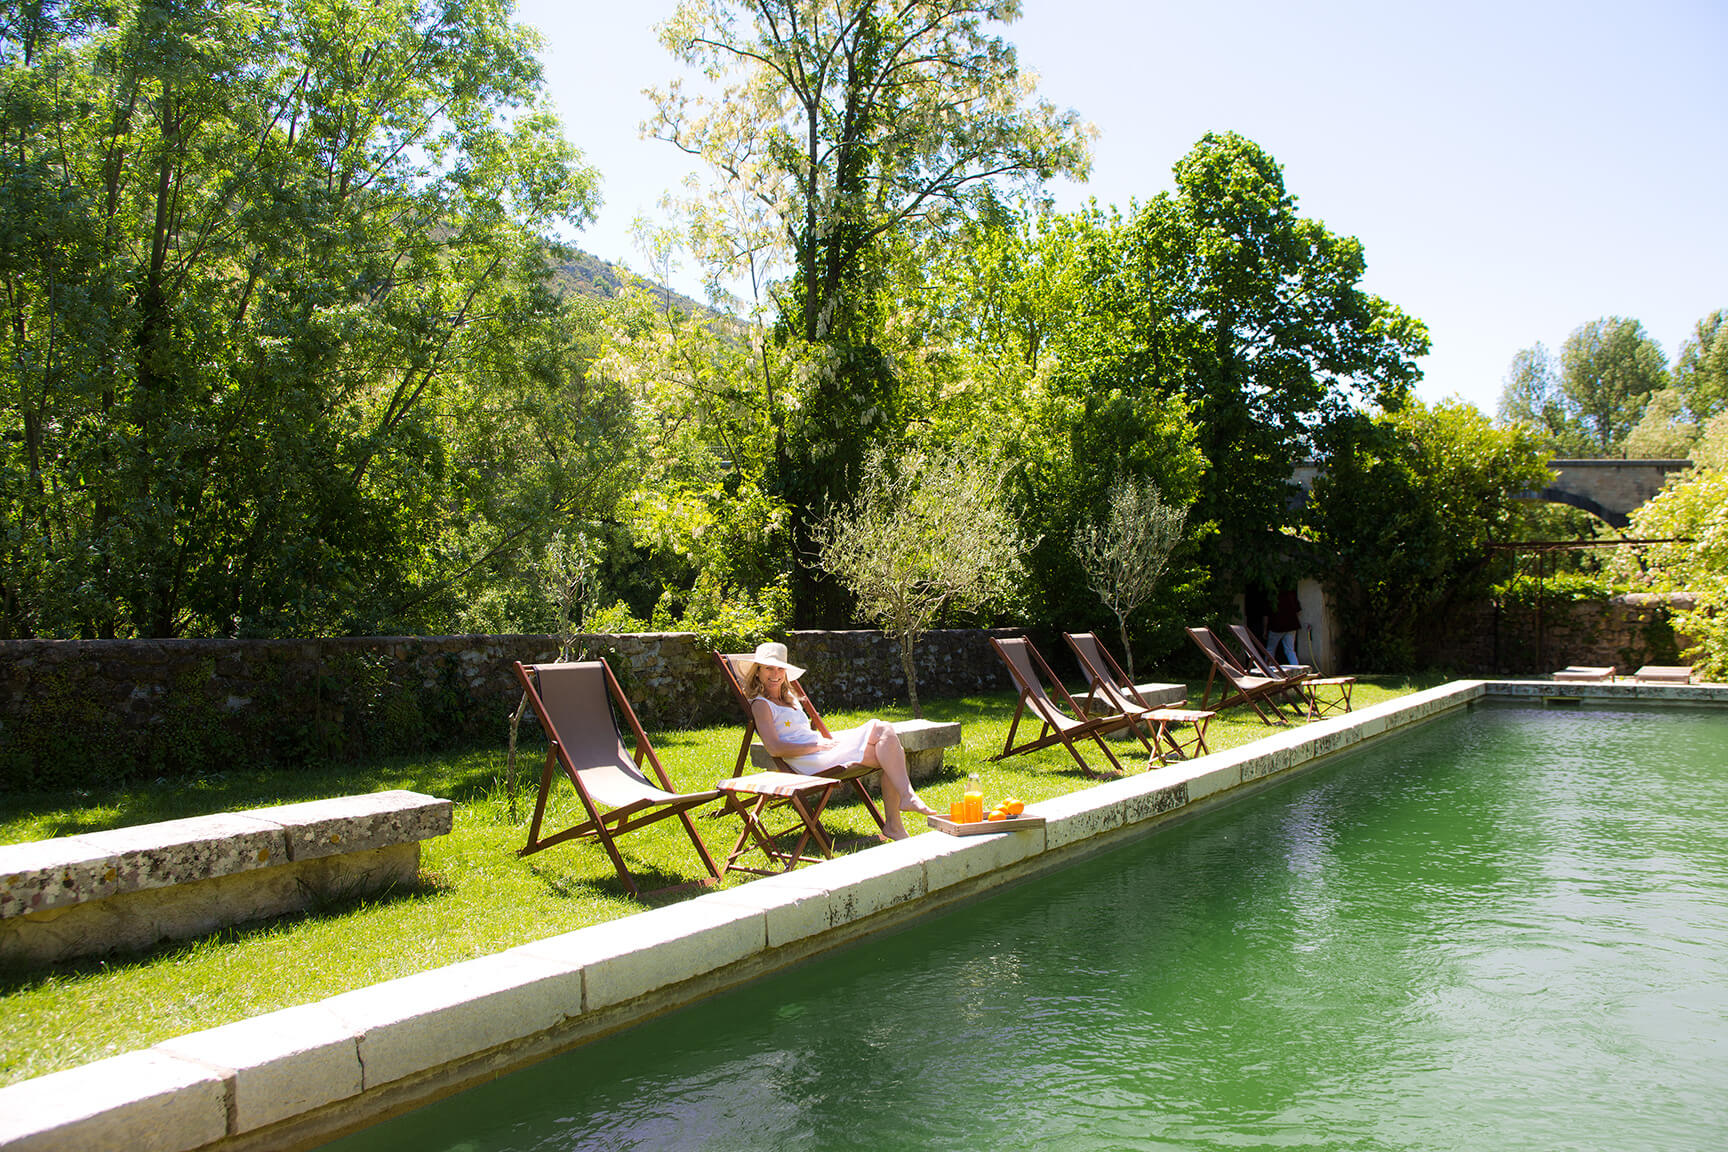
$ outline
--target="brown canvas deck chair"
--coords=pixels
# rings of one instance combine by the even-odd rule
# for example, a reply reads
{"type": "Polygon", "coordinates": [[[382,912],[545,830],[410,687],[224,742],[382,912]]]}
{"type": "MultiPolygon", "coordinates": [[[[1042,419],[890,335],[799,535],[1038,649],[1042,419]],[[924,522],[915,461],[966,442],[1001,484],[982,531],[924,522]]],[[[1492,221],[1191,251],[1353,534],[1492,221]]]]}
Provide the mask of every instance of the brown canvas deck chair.
{"type": "Polygon", "coordinates": [[[1287,681],[1250,673],[1237,662],[1214,633],[1207,627],[1188,627],[1186,632],[1211,663],[1200,706],[1218,711],[1241,704],[1248,704],[1265,723],[1288,724],[1276,702],[1276,697],[1290,690],[1287,681]],[[1220,678],[1229,686],[1220,685],[1220,698],[1216,704],[1209,703],[1213,682],[1220,678]]]}
{"type": "MultiPolygon", "coordinates": [[[[527,842],[518,854],[525,856],[571,839],[592,839],[603,845],[627,891],[635,898],[642,895],[616,844],[617,838],[641,827],[675,816],[683,825],[710,878],[695,882],[704,886],[720,881],[721,873],[690,818],[691,810],[721,799],[719,790],[679,794],[673,787],[627,699],[604,659],[590,662],[526,665],[516,661],[514,670],[550,743],[527,842]],[[560,769],[574,787],[589,818],[565,830],[544,837],[540,835],[548,799],[560,769]],[[635,758],[625,749],[612,705],[628,720],[635,740],[635,758]],[[644,760],[653,772],[644,772],[644,760]]],[[[668,891],[689,885],[675,885],[655,891],[668,891]]]]}
{"type": "Polygon", "coordinates": [[[1002,752],[991,758],[996,761],[1060,743],[1088,776],[1100,775],[1088,764],[1075,745],[1075,740],[1089,738],[1100,748],[1118,775],[1123,767],[1102,738],[1103,734],[1132,724],[1126,716],[1092,717],[1078,706],[1027,638],[1000,639],[991,636],[991,643],[1008,668],[1019,697],[1015,713],[1002,752]],[[1015,739],[1022,716],[1029,713],[1041,722],[1038,736],[1016,746],[1015,739]],[[1054,685],[1069,710],[1065,714],[1050,697],[1043,686],[1047,682],[1054,685]]]}
{"type": "MultiPolygon", "coordinates": [[[[744,774],[751,758],[751,745],[758,739],[755,717],[738,673],[743,663],[752,661],[751,655],[715,653],[715,659],[735,701],[743,713],[745,727],[733,775],[737,777],[744,774]]],[[[879,828],[885,829],[885,819],[866,786],[867,778],[879,772],[879,768],[860,763],[837,766],[814,775],[837,780],[849,784],[879,828]]],[[[824,737],[832,738],[832,734],[799,681],[789,681],[790,689],[798,698],[811,720],[812,727],[824,737]]],[[[797,772],[783,760],[770,756],[776,771],[797,772]]],[[[829,797],[825,795],[817,812],[826,806],[829,797]]]]}
{"type": "Polygon", "coordinates": [[[1064,637],[1088,680],[1088,690],[1092,697],[1129,719],[1131,728],[1147,747],[1148,754],[1162,765],[1169,759],[1182,759],[1194,754],[1204,755],[1208,753],[1204,735],[1207,724],[1214,713],[1210,711],[1155,705],[1147,701],[1095,634],[1089,633],[1064,633],[1064,637]],[[1185,739],[1171,728],[1179,724],[1189,724],[1190,731],[1185,739]]]}
{"type": "Polygon", "coordinates": [[[1308,720],[1316,720],[1333,711],[1351,712],[1351,696],[1357,679],[1352,676],[1322,677],[1307,671],[1297,671],[1291,666],[1279,664],[1255,634],[1245,626],[1234,624],[1230,627],[1241,645],[1249,665],[1268,677],[1282,676],[1291,682],[1292,689],[1307,706],[1308,720]],[[1320,696],[1323,689],[1334,694],[1327,698],[1320,696]]]}

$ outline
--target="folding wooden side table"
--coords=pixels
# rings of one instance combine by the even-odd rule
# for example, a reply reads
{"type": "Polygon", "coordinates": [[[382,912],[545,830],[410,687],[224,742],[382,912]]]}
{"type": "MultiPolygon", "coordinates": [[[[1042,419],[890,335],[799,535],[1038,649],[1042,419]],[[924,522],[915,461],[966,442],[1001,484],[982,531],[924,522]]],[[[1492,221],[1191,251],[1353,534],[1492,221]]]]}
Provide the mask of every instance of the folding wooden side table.
{"type": "Polygon", "coordinates": [[[1210,753],[1204,739],[1207,725],[1216,712],[1211,710],[1162,707],[1145,713],[1142,718],[1154,722],[1152,758],[1162,767],[1171,759],[1179,760],[1210,753]],[[1171,730],[1172,724],[1190,724],[1194,730],[1188,740],[1181,740],[1171,730]],[[1159,751],[1160,745],[1168,746],[1169,752],[1159,751]]]}
{"type": "Polygon", "coordinates": [[[833,792],[843,781],[827,777],[769,771],[734,777],[719,781],[715,786],[724,793],[727,807],[739,816],[744,826],[734,847],[720,867],[722,877],[732,869],[760,875],[772,875],[789,871],[798,864],[833,857],[832,845],[817,819],[833,792]],[[790,807],[800,820],[776,831],[768,826],[766,817],[774,808],[790,807]],[[765,854],[769,867],[760,868],[738,863],[741,858],[758,849],[765,854]],[[789,849],[782,847],[780,841],[801,830],[801,835],[789,849]],[[806,848],[813,840],[821,856],[806,855],[806,848]]]}

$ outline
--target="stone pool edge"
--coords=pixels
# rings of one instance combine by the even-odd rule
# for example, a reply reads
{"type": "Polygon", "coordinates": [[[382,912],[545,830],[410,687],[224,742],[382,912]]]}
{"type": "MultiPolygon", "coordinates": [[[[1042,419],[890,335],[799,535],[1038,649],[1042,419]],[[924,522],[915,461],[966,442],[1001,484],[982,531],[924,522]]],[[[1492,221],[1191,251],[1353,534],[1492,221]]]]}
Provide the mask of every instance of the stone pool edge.
{"type": "Polygon", "coordinates": [[[1243,798],[1337,754],[1489,697],[1562,702],[1728,703],[1728,687],[1469,680],[1458,681],[1267,737],[1245,746],[1101,784],[1032,806],[1045,827],[967,839],[929,834],[474,959],[162,1042],[151,1047],[0,1088],[0,1150],[110,1148],[174,1151],[308,1148],[677,1007],[1007,884],[1017,883],[1151,830],[1243,798]]]}

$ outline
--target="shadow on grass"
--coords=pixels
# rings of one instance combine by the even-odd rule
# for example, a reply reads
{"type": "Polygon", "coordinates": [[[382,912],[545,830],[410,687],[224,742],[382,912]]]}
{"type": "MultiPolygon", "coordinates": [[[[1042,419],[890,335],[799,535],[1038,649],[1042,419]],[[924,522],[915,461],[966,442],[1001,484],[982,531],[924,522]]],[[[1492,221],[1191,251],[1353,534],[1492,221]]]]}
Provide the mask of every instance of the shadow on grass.
{"type": "MultiPolygon", "coordinates": [[[[162,779],[101,789],[11,793],[0,799],[0,824],[36,827],[29,836],[5,837],[5,841],[76,835],[177,819],[395,789],[413,790],[468,805],[500,791],[505,772],[504,750],[489,748],[459,752],[398,755],[358,765],[299,769],[239,769],[187,779],[162,779]]],[[[545,744],[518,748],[518,786],[537,787],[545,744]]]]}

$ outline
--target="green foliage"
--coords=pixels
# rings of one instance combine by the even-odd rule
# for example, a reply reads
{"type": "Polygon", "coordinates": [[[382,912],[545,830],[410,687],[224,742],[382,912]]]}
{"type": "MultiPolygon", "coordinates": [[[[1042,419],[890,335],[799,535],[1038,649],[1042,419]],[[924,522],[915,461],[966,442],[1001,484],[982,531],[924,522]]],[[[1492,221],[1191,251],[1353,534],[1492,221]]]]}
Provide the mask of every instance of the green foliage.
{"type": "Polygon", "coordinates": [[[590,214],[595,182],[536,99],[540,76],[529,34],[509,23],[506,6],[427,0],[296,0],[270,7],[192,2],[166,5],[25,6],[0,27],[0,300],[9,353],[0,359],[0,635],[269,635],[445,627],[470,590],[570,512],[608,501],[625,410],[584,368],[594,351],[593,316],[546,293],[545,229],[590,214]]]}
{"type": "Polygon", "coordinates": [[[1703,676],[1716,681],[1728,678],[1728,413],[1712,418],[1698,447],[1696,466],[1671,478],[1663,492],[1633,513],[1629,532],[1636,537],[1686,541],[1649,547],[1644,553],[1645,577],[1656,589],[1687,591],[1696,599],[1692,610],[1675,613],[1674,626],[1697,641],[1696,646],[1683,654],[1703,676]]]}
{"type": "Polygon", "coordinates": [[[1698,425],[1684,417],[1685,399],[1678,387],[1671,386],[1652,393],[1642,415],[1626,437],[1624,448],[1627,457],[1633,459],[1686,459],[1699,435],[1698,425]]]}
{"type": "Polygon", "coordinates": [[[1540,587],[1543,604],[1558,605],[1580,602],[1600,602],[1632,590],[1632,584],[1609,573],[1599,571],[1591,572],[1567,571],[1545,573],[1540,583],[1534,573],[1521,571],[1493,586],[1492,595],[1506,605],[1522,608],[1535,608],[1540,587]]]}
{"type": "Polygon", "coordinates": [[[914,716],[920,715],[913,656],[916,640],[946,615],[981,610],[1007,596],[1017,582],[1026,545],[1004,499],[1004,466],[963,445],[940,454],[914,449],[891,455],[878,446],[868,453],[856,500],[827,516],[816,530],[820,566],[850,589],[864,615],[898,640],[914,716]]]}
{"type": "Polygon", "coordinates": [[[1728,310],[1717,310],[1699,321],[1681,349],[1673,368],[1673,381],[1684,400],[1686,411],[1694,421],[1703,421],[1728,409],[1728,310]]]}
{"type": "Polygon", "coordinates": [[[1092,589],[1116,616],[1128,675],[1134,677],[1134,665],[1128,625],[1131,617],[1151,598],[1183,533],[1188,507],[1167,503],[1152,482],[1122,479],[1111,487],[1108,510],[1098,522],[1078,529],[1073,538],[1074,549],[1092,589]]]}
{"type": "Polygon", "coordinates": [[[1584,457],[1592,454],[1588,438],[1577,417],[1573,405],[1561,388],[1557,364],[1545,346],[1538,341],[1532,348],[1520,350],[1515,356],[1504,383],[1497,410],[1498,421],[1504,426],[1521,426],[1531,431],[1543,446],[1562,458],[1584,457]]]}
{"type": "MultiPolygon", "coordinates": [[[[692,214],[694,245],[712,274],[744,275],[774,294],[775,333],[792,371],[764,401],[775,430],[773,472],[766,485],[789,506],[796,555],[810,552],[810,528],[823,508],[848,500],[867,444],[899,437],[913,415],[905,399],[891,278],[905,252],[949,234],[992,206],[1007,185],[1033,186],[1059,172],[1084,176],[1090,160],[1079,119],[1035,98],[1033,79],[1019,71],[1013,45],[986,32],[986,25],[1018,18],[1014,2],[880,4],[867,0],[822,5],[807,0],[686,0],[660,33],[672,54],[722,85],[713,94],[688,96],[677,83],[654,94],[658,114],[647,130],[706,160],[719,178],[710,198],[692,214]]],[[[827,621],[844,611],[843,604],[802,565],[796,570],[798,611],[805,622],[827,621]]]]}
{"type": "Polygon", "coordinates": [[[1597,455],[1609,455],[1620,449],[1651,395],[1667,383],[1667,367],[1661,350],[1636,320],[1610,316],[1583,325],[1569,336],[1561,352],[1561,386],[1597,455]]]}
{"type": "Polygon", "coordinates": [[[1361,244],[1299,215],[1276,161],[1262,149],[1236,134],[1208,134],[1175,166],[1176,191],[1155,197],[1093,249],[1087,264],[1088,293],[1080,317],[1056,339],[1066,372],[1080,376],[1088,393],[1103,396],[1118,388],[1131,395],[1183,400],[1208,470],[1193,516],[1217,532],[1211,545],[1216,602],[1285,562],[1281,531],[1288,521],[1293,467],[1314,453],[1317,436],[1368,401],[1392,410],[1404,402],[1418,374],[1414,361],[1429,347],[1422,323],[1358,287],[1366,266],[1361,244]]]}
{"type": "Polygon", "coordinates": [[[1396,413],[1336,424],[1330,437],[1326,470],[1315,480],[1306,513],[1338,622],[1345,661],[1349,666],[1397,670],[1413,663],[1418,628],[1438,625],[1449,603],[1485,585],[1491,542],[1506,539],[1520,514],[1514,494],[1543,485],[1549,474],[1533,437],[1522,429],[1495,430],[1476,409],[1457,400],[1430,407],[1413,401],[1396,413]]]}
{"type": "MultiPolygon", "coordinates": [[[[1543,445],[1562,457],[1627,455],[1628,439],[1654,397],[1660,395],[1670,380],[1661,349],[1636,320],[1610,316],[1583,325],[1571,333],[1561,349],[1558,365],[1540,343],[1516,355],[1500,396],[1498,414],[1501,424],[1523,426],[1539,436],[1543,445]]],[[[1674,449],[1687,434],[1679,420],[1679,404],[1668,403],[1641,429],[1640,442],[1645,450],[1674,449]]]]}

